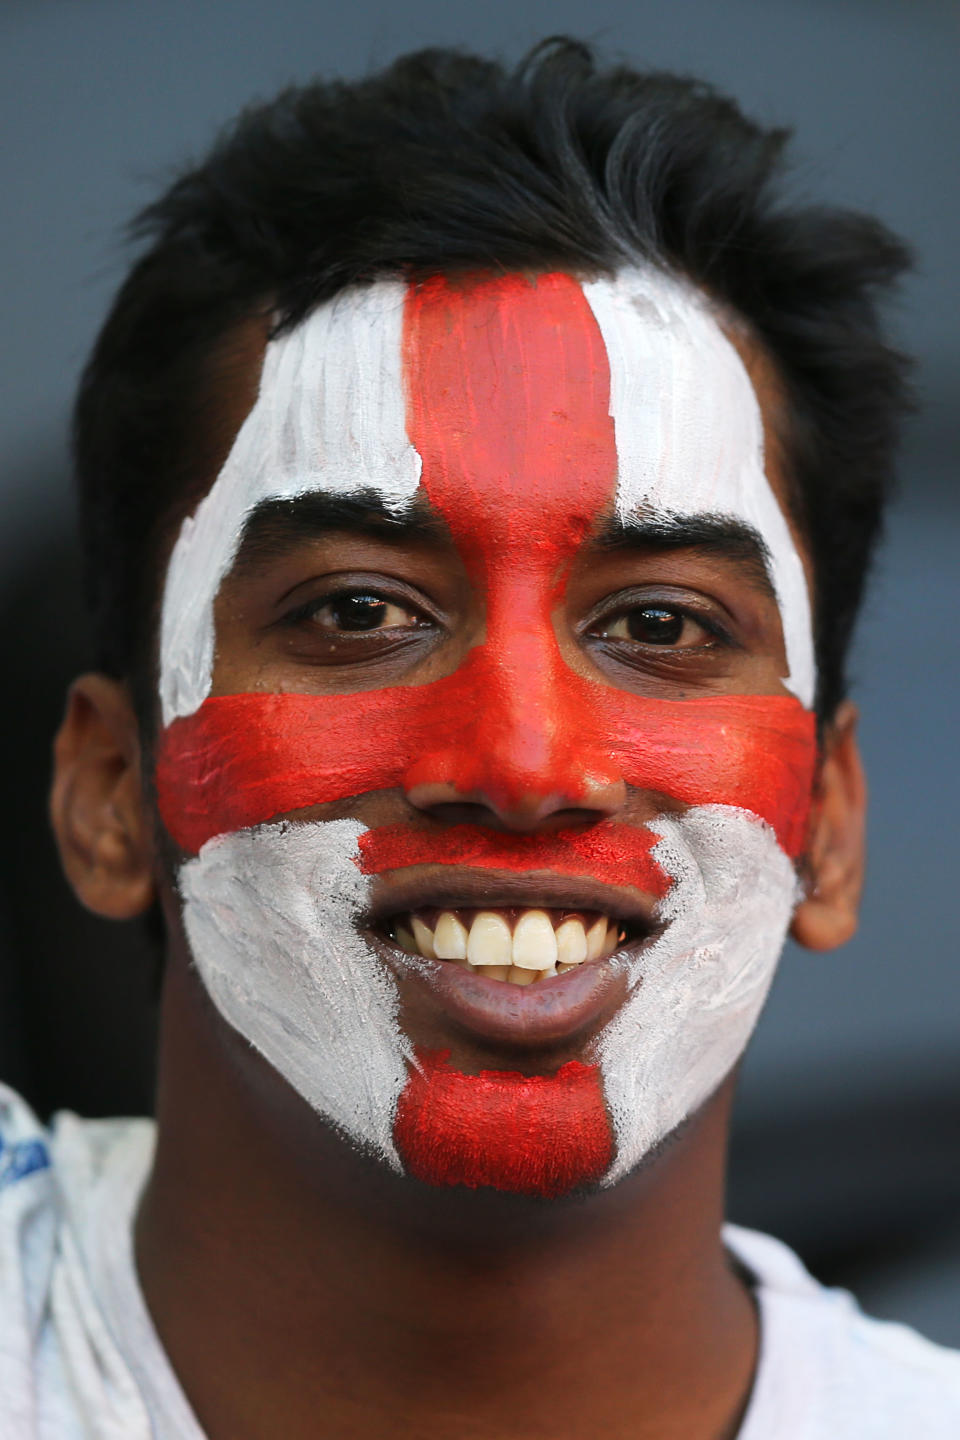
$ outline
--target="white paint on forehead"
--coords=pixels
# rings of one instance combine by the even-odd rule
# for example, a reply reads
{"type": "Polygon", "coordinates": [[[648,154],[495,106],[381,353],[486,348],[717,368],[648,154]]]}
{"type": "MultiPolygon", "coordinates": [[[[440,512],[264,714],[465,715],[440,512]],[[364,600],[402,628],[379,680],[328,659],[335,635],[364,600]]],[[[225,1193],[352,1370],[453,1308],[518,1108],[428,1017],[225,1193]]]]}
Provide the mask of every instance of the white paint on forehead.
{"type": "Polygon", "coordinates": [[[629,962],[630,996],[600,1037],[599,1056],[605,1096],[616,1140],[616,1158],[604,1181],[610,1185],[623,1177],[711,1096],[741,1057],[763,1006],[798,897],[798,883],[793,865],[768,825],[750,812],[722,805],[695,806],[681,816],[659,817],[647,826],[660,838],[651,853],[674,882],[658,913],[668,926],[660,938],[629,962]]]}
{"type": "Polygon", "coordinates": [[[392,977],[358,931],[357,921],[365,909],[370,883],[356,865],[358,839],[365,827],[352,820],[259,826],[215,838],[180,868],[179,879],[187,937],[199,974],[218,1010],[314,1108],[363,1149],[399,1169],[392,1129],[397,1100],[406,1081],[405,1061],[413,1051],[398,1025],[399,996],[392,977]]]}
{"type": "Polygon", "coordinates": [[[387,281],[346,291],[313,312],[301,325],[267,344],[259,393],[210,492],[183,525],[168,566],[161,623],[160,692],[164,724],[195,711],[209,693],[214,659],[214,602],[221,583],[233,563],[247,517],[263,500],[292,498],[313,491],[346,496],[373,489],[394,513],[408,503],[420,485],[421,459],[407,437],[402,362],[402,335],[405,285],[387,281]]]}
{"type": "Polygon", "coordinates": [[[779,602],[788,669],[785,685],[808,707],[812,706],[815,688],[815,666],[809,598],[802,564],[782,511],[765,473],[762,418],[756,394],[741,358],[721,328],[706,297],[689,284],[651,268],[625,270],[615,277],[584,284],[583,290],[600,327],[610,364],[611,400],[618,457],[617,512],[624,520],[644,512],[665,518],[709,514],[736,519],[754,527],[770,550],[771,578],[779,602]]]}

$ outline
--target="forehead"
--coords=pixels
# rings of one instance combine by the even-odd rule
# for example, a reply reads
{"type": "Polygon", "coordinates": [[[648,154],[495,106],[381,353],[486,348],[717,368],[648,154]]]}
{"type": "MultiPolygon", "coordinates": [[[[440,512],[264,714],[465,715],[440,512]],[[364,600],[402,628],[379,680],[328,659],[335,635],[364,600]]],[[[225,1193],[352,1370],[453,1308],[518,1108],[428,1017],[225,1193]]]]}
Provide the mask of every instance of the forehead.
{"type": "Polygon", "coordinates": [[[344,292],[266,347],[258,396],[209,495],[183,526],[168,569],[161,630],[161,695],[165,721],[196,710],[208,691],[213,658],[213,601],[236,554],[248,516],[263,502],[317,492],[333,496],[372,496],[385,510],[399,514],[423,489],[462,544],[491,526],[501,547],[562,530],[572,544],[605,511],[625,520],[644,512],[660,518],[709,514],[739,519],[756,530],[769,550],[796,692],[809,703],[813,672],[805,582],[783,515],[764,473],[762,417],[748,373],[703,294],[676,278],[646,267],[584,284],[564,274],[431,280],[416,287],[386,281],[344,292]]]}

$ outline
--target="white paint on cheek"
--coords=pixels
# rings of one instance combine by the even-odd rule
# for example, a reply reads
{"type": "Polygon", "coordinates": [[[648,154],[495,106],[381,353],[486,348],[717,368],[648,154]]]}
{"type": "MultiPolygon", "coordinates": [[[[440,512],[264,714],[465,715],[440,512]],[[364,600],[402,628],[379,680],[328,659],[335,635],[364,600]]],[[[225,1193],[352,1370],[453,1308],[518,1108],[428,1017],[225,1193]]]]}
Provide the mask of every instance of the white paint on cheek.
{"type": "Polygon", "coordinates": [[[600,1038],[599,1055],[605,1095],[614,1130],[618,1154],[604,1182],[610,1185],[623,1177],[714,1092],[743,1053],[769,989],[797,897],[796,871],[766,824],[748,812],[724,805],[694,807],[680,817],[659,817],[649,828],[661,837],[652,854],[676,882],[659,909],[668,924],[664,934],[630,964],[631,991],[628,999],[600,1038]]]}
{"type": "Polygon", "coordinates": [[[181,868],[179,879],[186,932],[197,969],[218,1010],[314,1108],[362,1148],[400,1169],[391,1131],[397,1100],[406,1081],[405,1061],[413,1052],[398,1026],[398,992],[390,975],[358,932],[356,922],[367,902],[369,883],[353,861],[364,826],[350,820],[256,827],[215,838],[181,868]]]}
{"type": "Polygon", "coordinates": [[[168,567],[161,622],[160,691],[164,724],[195,711],[209,693],[214,659],[213,605],[221,583],[233,563],[247,517],[263,500],[291,498],[314,491],[346,496],[373,489],[393,512],[403,509],[418,489],[422,465],[407,436],[402,368],[402,334],[405,288],[400,282],[380,282],[369,287],[347,290],[312,313],[299,327],[267,344],[258,396],[213,487],[182,528],[168,567]]]}
{"type": "Polygon", "coordinates": [[[622,271],[615,279],[587,283],[582,287],[603,335],[611,373],[611,405],[618,455],[617,513],[625,519],[645,510],[663,518],[708,514],[734,518],[754,527],[770,551],[771,577],[779,602],[788,670],[785,685],[809,708],[814,700],[815,670],[809,599],[804,571],[782,511],[765,474],[762,417],[754,388],[738,353],[721,329],[705,297],[693,287],[652,268],[622,271]]]}

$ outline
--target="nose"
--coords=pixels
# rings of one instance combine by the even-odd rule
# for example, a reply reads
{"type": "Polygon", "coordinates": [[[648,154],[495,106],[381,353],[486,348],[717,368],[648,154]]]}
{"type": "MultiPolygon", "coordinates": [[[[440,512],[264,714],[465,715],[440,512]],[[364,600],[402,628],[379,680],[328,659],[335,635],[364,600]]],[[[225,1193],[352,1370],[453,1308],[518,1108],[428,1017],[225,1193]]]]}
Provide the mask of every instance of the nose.
{"type": "Polygon", "coordinates": [[[605,750],[592,722],[591,683],[570,671],[550,634],[549,643],[511,644],[508,652],[496,654],[488,642],[465,667],[446,704],[439,707],[428,740],[407,771],[403,784],[411,805],[449,823],[477,823],[493,828],[527,833],[598,821],[618,813],[626,801],[626,787],[615,757],[605,750]]]}

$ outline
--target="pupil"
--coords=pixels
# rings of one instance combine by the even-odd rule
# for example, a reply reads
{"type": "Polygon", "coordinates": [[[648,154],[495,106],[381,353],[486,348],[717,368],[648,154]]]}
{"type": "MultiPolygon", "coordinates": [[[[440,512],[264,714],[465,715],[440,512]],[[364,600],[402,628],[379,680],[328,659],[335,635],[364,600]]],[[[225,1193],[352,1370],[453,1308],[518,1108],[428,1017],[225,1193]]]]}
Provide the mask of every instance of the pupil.
{"type": "Polygon", "coordinates": [[[630,612],[628,616],[628,630],[632,639],[649,644],[674,645],[679,641],[683,629],[684,617],[673,611],[657,607],[645,607],[630,612]]]}
{"type": "Polygon", "coordinates": [[[331,613],[336,625],[341,629],[351,631],[365,631],[375,629],[381,624],[387,609],[387,603],[378,597],[367,595],[352,595],[339,600],[332,604],[331,613]]]}

